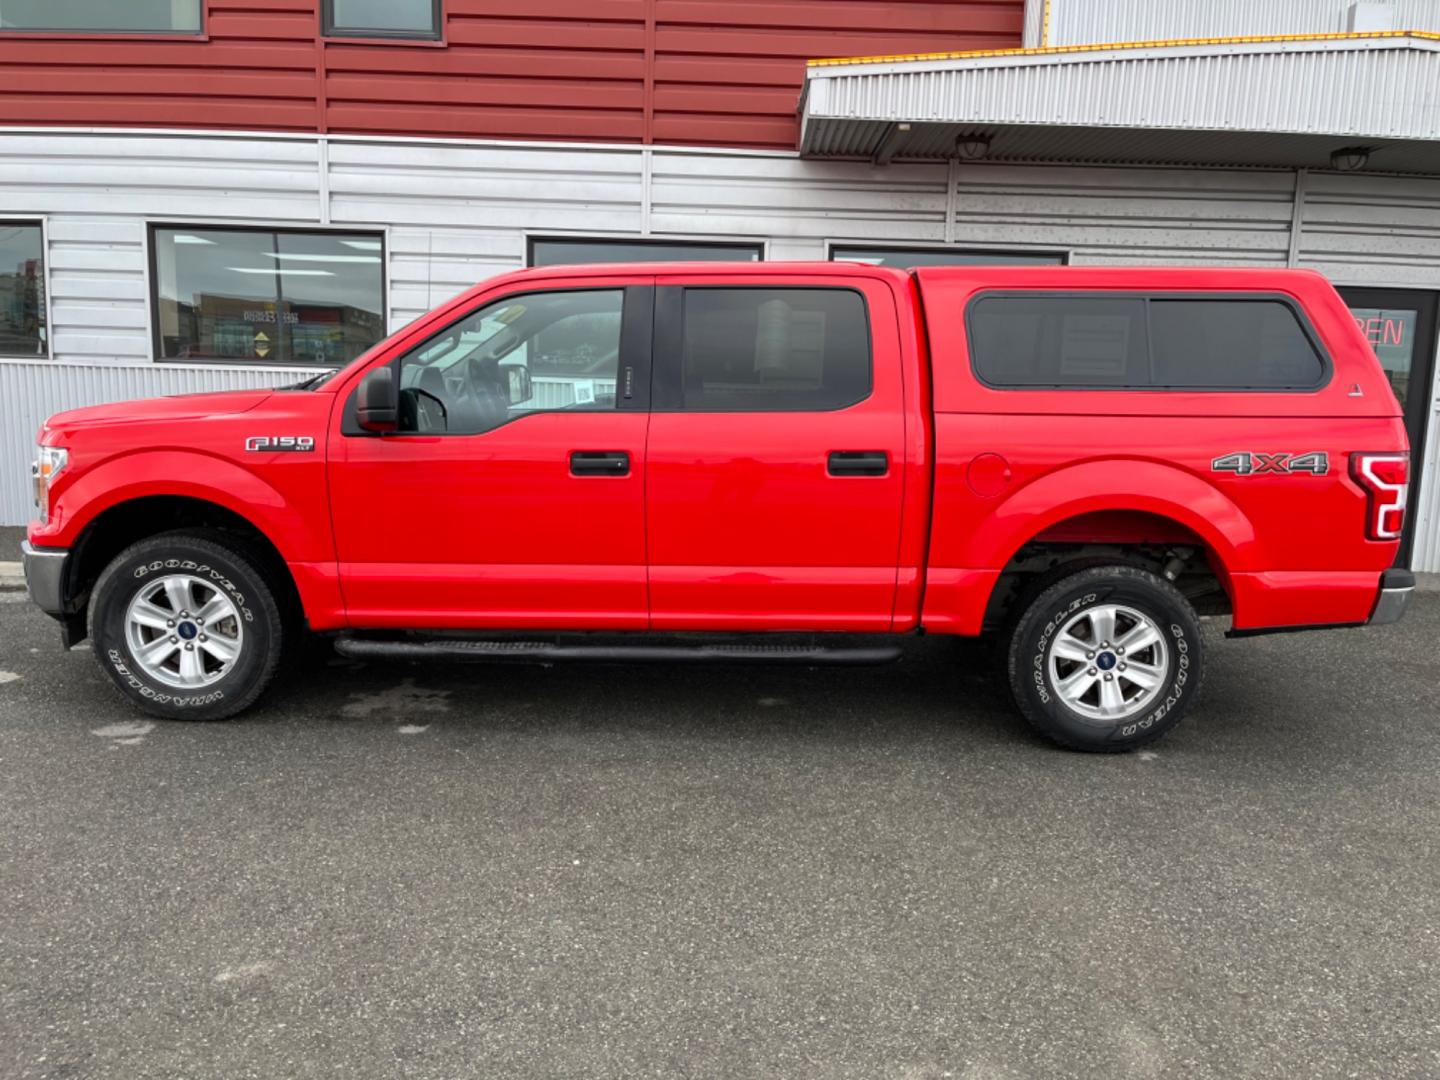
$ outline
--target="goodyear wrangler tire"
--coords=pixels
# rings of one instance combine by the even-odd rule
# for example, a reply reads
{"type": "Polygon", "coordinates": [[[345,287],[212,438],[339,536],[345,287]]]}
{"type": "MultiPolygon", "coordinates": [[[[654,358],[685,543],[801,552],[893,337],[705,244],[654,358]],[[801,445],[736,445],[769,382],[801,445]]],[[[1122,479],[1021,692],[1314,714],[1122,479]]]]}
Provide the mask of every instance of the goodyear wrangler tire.
{"type": "Polygon", "coordinates": [[[89,634],[102,667],[123,696],[148,714],[168,719],[217,720],[234,715],[254,703],[276,672],[285,645],[283,620],[273,592],[259,568],[263,561],[246,552],[244,546],[221,534],[174,532],[147,538],[122,551],[105,569],[93,589],[89,613],[89,634]]]}
{"type": "Polygon", "coordinates": [[[1023,612],[1013,630],[1008,653],[1009,681],[1021,712],[1036,729],[1064,747],[1093,752],[1123,752],[1151,743],[1177,725],[1198,694],[1202,675],[1201,625],[1191,605],[1171,583],[1145,569],[1111,564],[1081,570],[1044,589],[1023,612]]]}

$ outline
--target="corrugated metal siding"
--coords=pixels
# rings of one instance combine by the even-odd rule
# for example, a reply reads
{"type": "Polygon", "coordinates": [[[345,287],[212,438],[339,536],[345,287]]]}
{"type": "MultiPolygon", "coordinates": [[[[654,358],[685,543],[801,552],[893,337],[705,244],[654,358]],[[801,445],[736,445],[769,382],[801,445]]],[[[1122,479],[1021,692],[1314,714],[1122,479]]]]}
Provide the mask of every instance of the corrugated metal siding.
{"type": "Polygon", "coordinates": [[[1348,176],[1332,173],[1312,173],[1307,177],[1299,260],[1346,284],[1440,288],[1440,179],[1376,176],[1348,176]]]}
{"type": "Polygon", "coordinates": [[[793,148],[796,134],[795,105],[807,58],[1019,46],[1024,0],[445,0],[444,43],[320,39],[317,0],[209,0],[206,39],[97,39],[0,35],[0,124],[269,129],[441,136],[674,143],[793,148]]]}
{"type": "Polygon", "coordinates": [[[1123,263],[1285,266],[1293,211],[1294,174],[1289,172],[1028,166],[992,164],[961,164],[958,168],[954,235],[956,243],[1073,251],[1072,262],[1087,264],[1123,263]]]}
{"type": "MultiPolygon", "coordinates": [[[[1161,0],[1051,0],[1050,45],[1062,45],[1259,35],[1345,32],[1348,28],[1347,15],[1353,0],[1206,0],[1199,2],[1165,2],[1161,0]]],[[[1433,0],[1389,0],[1394,13],[1393,29],[1440,31],[1440,6],[1433,0]]]]}
{"type": "Polygon", "coordinates": [[[1412,568],[1418,571],[1440,572],[1440,475],[1440,419],[1440,383],[1437,384],[1430,414],[1426,442],[1427,450],[1421,489],[1416,495],[1415,514],[1416,539],[1412,555],[1412,568]]]}
{"type": "Polygon", "coordinates": [[[144,364],[140,366],[117,363],[78,365],[51,362],[0,359],[0,406],[3,410],[3,421],[0,425],[0,463],[6,471],[0,482],[0,523],[14,525],[26,523],[33,515],[27,463],[34,457],[34,438],[43,419],[65,409],[150,396],[270,386],[292,383],[305,376],[299,369],[253,369],[144,364]]]}
{"type": "MultiPolygon", "coordinates": [[[[856,153],[856,120],[874,136],[880,121],[910,121],[928,124],[1161,129],[1334,135],[1338,137],[1440,140],[1440,45],[1424,39],[1388,38],[1359,42],[1347,40],[1291,45],[1255,45],[1058,54],[811,69],[806,93],[804,152],[825,155],[856,153]]],[[[937,151],[911,139],[901,153],[920,156],[937,151]]]]}

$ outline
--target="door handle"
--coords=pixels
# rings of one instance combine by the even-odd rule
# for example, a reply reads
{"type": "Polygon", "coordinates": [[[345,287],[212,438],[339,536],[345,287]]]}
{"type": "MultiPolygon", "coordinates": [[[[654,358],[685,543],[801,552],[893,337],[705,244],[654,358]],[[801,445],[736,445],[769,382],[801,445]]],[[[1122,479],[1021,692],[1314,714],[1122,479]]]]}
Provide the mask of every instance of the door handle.
{"type": "Polygon", "coordinates": [[[630,471],[630,457],[627,452],[611,451],[573,451],[570,455],[570,471],[572,476],[628,476],[630,471]]]}
{"type": "Polygon", "coordinates": [[[883,451],[834,451],[829,453],[827,469],[829,475],[839,477],[876,477],[885,476],[888,472],[888,453],[883,451]]]}

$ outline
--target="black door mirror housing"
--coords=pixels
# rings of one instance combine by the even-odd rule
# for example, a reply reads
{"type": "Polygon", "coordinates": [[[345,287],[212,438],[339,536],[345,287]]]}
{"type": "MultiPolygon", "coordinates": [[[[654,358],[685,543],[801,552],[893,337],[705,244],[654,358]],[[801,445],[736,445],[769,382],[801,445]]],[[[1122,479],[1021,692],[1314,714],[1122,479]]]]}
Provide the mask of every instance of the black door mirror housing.
{"type": "Polygon", "coordinates": [[[363,378],[358,389],[356,418],[360,429],[378,434],[397,431],[399,399],[393,368],[388,365],[371,370],[363,378]]]}

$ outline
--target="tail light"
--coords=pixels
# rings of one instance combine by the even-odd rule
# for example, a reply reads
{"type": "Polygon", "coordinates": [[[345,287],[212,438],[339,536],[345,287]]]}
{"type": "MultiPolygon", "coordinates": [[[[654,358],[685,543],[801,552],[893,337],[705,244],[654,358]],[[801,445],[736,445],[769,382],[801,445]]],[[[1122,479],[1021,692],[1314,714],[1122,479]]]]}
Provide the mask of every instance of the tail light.
{"type": "Polygon", "coordinates": [[[1351,455],[1351,476],[1367,494],[1366,534],[1369,539],[1385,541],[1400,539],[1408,498],[1409,476],[1409,456],[1404,453],[1378,453],[1358,452],[1351,455]]]}

